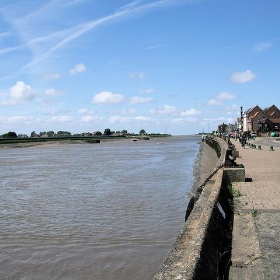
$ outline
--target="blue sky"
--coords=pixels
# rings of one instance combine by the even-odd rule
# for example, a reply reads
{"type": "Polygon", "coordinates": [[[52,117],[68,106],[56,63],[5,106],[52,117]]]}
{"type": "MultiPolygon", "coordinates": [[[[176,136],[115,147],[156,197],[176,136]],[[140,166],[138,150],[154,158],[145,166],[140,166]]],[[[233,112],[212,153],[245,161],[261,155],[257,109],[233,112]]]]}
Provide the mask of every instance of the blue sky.
{"type": "Polygon", "coordinates": [[[72,133],[103,131],[107,128],[137,133],[144,128],[147,132],[168,133],[175,135],[191,134],[215,130],[220,123],[234,123],[239,115],[241,106],[245,110],[258,105],[263,108],[274,104],[280,109],[280,0],[259,1],[253,0],[112,0],[0,0],[0,134],[12,131],[29,135],[33,132],[66,130],[72,133]]]}

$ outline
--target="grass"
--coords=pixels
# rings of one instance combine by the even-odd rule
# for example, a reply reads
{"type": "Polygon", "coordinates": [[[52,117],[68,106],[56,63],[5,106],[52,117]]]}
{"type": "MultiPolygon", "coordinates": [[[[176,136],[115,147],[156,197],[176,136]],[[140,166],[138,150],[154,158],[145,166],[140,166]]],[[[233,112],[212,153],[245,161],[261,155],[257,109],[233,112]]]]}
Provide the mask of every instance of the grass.
{"type": "Polygon", "coordinates": [[[233,197],[233,198],[237,198],[242,196],[242,193],[238,190],[232,187],[231,183],[228,187],[230,192],[233,197]]]}
{"type": "Polygon", "coordinates": [[[259,212],[255,209],[253,209],[251,213],[254,218],[257,217],[258,213],[259,212]]]}

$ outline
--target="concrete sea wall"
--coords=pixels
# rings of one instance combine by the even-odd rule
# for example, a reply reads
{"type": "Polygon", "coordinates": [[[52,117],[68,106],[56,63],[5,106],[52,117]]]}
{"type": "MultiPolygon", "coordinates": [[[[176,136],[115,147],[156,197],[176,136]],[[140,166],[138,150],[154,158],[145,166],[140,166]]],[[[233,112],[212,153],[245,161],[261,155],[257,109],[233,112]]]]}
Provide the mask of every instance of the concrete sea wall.
{"type": "Polygon", "coordinates": [[[230,264],[233,217],[233,199],[230,189],[231,181],[224,168],[225,161],[228,154],[228,143],[222,139],[218,138],[211,138],[207,137],[206,143],[215,150],[219,158],[216,167],[203,184],[199,186],[195,194],[190,200],[186,214],[186,221],[179,235],[153,279],[155,280],[178,279],[183,280],[205,279],[209,280],[214,279],[228,279],[229,268],[230,264]]]}

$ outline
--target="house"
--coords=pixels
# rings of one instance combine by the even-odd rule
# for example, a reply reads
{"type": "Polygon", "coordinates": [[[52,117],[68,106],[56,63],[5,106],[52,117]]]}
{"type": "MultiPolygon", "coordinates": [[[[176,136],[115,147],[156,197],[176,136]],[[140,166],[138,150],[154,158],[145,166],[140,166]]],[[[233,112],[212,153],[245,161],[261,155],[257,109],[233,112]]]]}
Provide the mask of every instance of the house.
{"type": "Polygon", "coordinates": [[[259,106],[256,106],[245,111],[243,115],[243,131],[249,131],[266,132],[271,131],[280,130],[280,110],[274,105],[271,106],[266,108],[262,110],[259,106]]]}
{"type": "Polygon", "coordinates": [[[280,111],[275,105],[271,105],[273,106],[264,109],[264,112],[267,118],[266,122],[268,130],[271,131],[275,131],[275,130],[279,131],[280,129],[280,111]]]}
{"type": "Polygon", "coordinates": [[[251,108],[244,112],[243,117],[243,131],[258,131],[259,127],[258,126],[259,120],[265,118],[264,115],[263,110],[258,106],[254,106],[256,107],[251,108]]]}

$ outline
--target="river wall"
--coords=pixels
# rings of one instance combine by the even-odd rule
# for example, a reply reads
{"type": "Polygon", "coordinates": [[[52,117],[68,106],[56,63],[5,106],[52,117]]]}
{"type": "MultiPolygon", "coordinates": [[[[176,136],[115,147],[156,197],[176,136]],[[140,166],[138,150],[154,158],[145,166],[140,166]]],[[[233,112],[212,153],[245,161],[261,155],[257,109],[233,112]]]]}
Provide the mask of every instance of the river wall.
{"type": "Polygon", "coordinates": [[[201,280],[205,279],[209,280],[214,279],[228,279],[230,263],[233,217],[233,199],[231,189],[231,180],[227,173],[235,173],[235,170],[242,173],[241,180],[243,180],[244,167],[243,171],[238,168],[225,167],[225,163],[229,154],[229,147],[227,142],[220,138],[216,138],[207,137],[206,142],[209,146],[215,150],[218,156],[218,160],[215,168],[203,184],[198,187],[195,194],[190,200],[186,213],[186,220],[182,229],[162,264],[153,278],[153,280],[165,280],[169,279],[192,280],[197,279],[201,280]]]}

